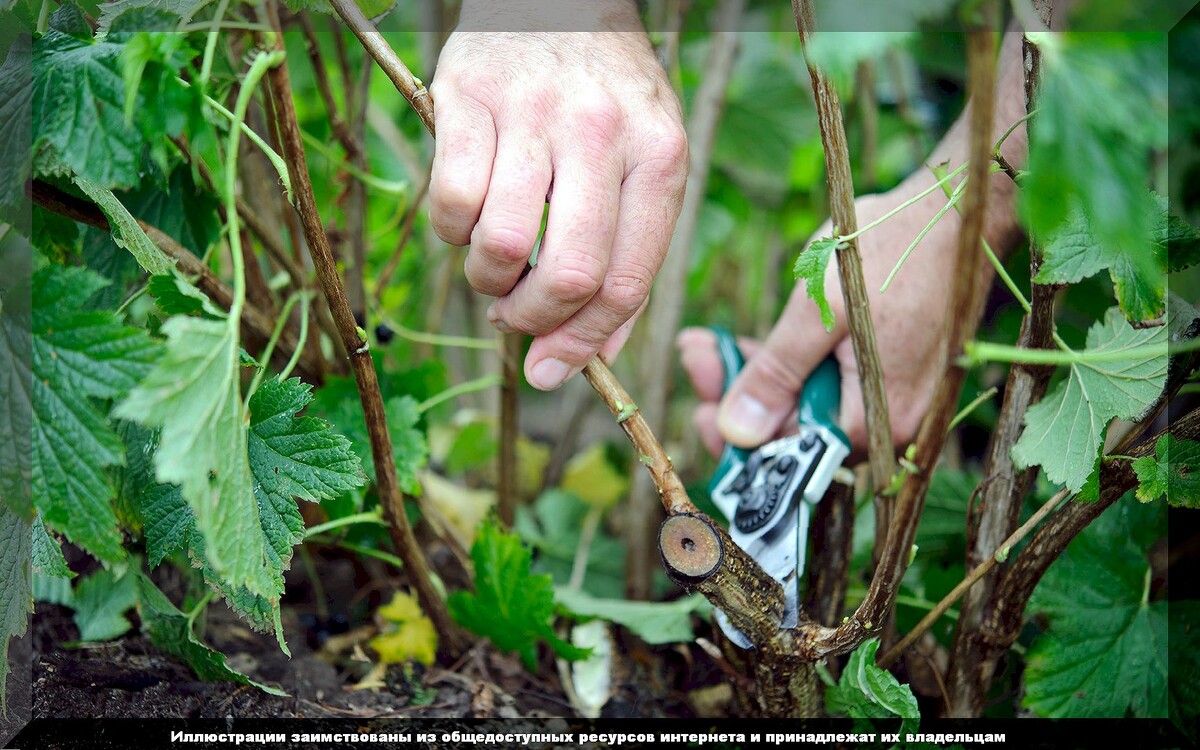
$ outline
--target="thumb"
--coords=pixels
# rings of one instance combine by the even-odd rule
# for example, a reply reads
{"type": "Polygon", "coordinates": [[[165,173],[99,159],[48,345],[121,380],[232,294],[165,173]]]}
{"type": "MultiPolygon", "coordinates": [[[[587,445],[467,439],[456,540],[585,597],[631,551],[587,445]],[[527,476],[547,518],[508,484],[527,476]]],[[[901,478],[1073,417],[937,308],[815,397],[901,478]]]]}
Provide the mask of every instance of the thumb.
{"type": "Polygon", "coordinates": [[[770,440],[779,432],[784,420],[796,410],[799,393],[808,375],[826,356],[844,334],[839,332],[843,315],[836,316],[840,325],[830,334],[824,330],[817,307],[806,296],[803,285],[797,285],[793,290],[785,310],[759,350],[749,358],[745,367],[722,399],[717,417],[718,427],[725,441],[740,447],[756,447],[770,440]]]}

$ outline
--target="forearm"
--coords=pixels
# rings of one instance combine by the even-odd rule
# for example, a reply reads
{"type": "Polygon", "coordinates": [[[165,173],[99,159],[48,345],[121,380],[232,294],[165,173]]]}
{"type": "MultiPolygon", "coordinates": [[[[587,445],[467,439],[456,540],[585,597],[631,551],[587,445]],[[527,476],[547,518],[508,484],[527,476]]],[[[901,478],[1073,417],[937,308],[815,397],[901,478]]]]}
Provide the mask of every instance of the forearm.
{"type": "MultiPolygon", "coordinates": [[[[1022,52],[1022,33],[1009,31],[1004,36],[999,57],[993,135],[993,140],[999,140],[1011,126],[1025,116],[1022,52]]],[[[989,176],[990,191],[984,237],[1001,258],[1019,244],[1023,236],[1016,214],[1016,184],[1005,172],[995,172],[989,176]]],[[[926,161],[929,166],[947,162],[952,169],[967,161],[969,103],[968,108],[950,128],[926,161]]],[[[1019,169],[1024,167],[1027,158],[1028,138],[1025,124],[1021,122],[1004,141],[1000,151],[1008,163],[1019,169]]],[[[936,181],[929,169],[922,169],[906,180],[905,189],[918,192],[936,181]]],[[[931,217],[945,202],[945,195],[938,190],[921,204],[931,217]]]]}

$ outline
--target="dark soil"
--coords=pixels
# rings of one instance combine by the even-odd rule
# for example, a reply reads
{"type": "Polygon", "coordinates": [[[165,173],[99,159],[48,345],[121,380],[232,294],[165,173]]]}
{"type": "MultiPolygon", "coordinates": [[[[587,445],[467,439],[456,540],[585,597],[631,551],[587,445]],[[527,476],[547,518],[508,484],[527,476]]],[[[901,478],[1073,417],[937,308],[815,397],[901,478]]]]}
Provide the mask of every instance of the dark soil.
{"type": "MultiPolygon", "coordinates": [[[[554,662],[546,655],[536,675],[526,671],[516,658],[498,653],[482,641],[454,664],[389,668],[382,687],[354,689],[372,665],[364,644],[374,632],[369,617],[350,626],[341,615],[341,633],[329,633],[329,621],[314,617],[303,603],[284,602],[283,622],[292,656],[284,655],[272,637],[255,633],[219,602],[209,606],[204,641],[227,656],[229,665],[257,681],[282,688],[289,697],[275,697],[252,686],[199,681],[186,664],[154,647],[135,627],[128,635],[112,642],[69,647],[79,637],[70,609],[38,603],[32,628],[32,714],[34,718],[372,718],[411,717],[536,718],[577,716],[559,683],[554,662]]],[[[615,690],[603,715],[656,717],[695,715],[687,697],[699,677],[716,678],[711,662],[678,648],[651,650],[636,642],[617,646],[624,655],[614,671],[615,690]]]]}

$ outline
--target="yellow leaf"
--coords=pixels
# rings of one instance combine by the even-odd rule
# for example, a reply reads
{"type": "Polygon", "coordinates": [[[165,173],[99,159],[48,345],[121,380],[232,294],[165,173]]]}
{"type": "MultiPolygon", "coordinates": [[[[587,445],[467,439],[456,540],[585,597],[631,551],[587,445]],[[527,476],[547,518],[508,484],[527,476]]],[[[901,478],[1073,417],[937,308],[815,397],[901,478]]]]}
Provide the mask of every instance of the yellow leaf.
{"type": "Polygon", "coordinates": [[[417,602],[412,596],[398,592],[389,603],[379,609],[379,614],[386,622],[387,630],[369,641],[369,645],[379,656],[381,664],[401,663],[414,660],[427,665],[434,662],[437,643],[437,635],[432,623],[421,611],[417,602]]]}
{"type": "Polygon", "coordinates": [[[378,612],[381,617],[395,624],[402,624],[420,619],[424,616],[416,599],[411,595],[401,592],[397,592],[389,603],[379,608],[378,612]]]}
{"type": "Polygon", "coordinates": [[[565,468],[561,488],[576,495],[590,505],[601,508],[608,508],[614,505],[627,493],[628,481],[625,475],[615,469],[607,459],[604,444],[598,443],[572,458],[565,468]]]}

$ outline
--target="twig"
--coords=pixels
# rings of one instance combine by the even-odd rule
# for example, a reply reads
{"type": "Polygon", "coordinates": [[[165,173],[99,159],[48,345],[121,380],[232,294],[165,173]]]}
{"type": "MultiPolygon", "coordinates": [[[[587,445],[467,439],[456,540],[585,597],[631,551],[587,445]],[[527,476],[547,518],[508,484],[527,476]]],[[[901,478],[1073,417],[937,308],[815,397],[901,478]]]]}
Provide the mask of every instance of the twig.
{"type": "Polygon", "coordinates": [[[417,113],[431,135],[436,137],[432,99],[422,81],[413,76],[388,43],[364,15],[359,7],[350,0],[330,0],[330,3],[355,35],[363,46],[417,113]]]}
{"type": "MultiPolygon", "coordinates": [[[[348,159],[353,160],[362,150],[361,142],[354,137],[338,109],[322,54],[321,55],[318,36],[307,13],[299,13],[297,17],[303,30],[306,41],[306,50],[313,70],[318,92],[328,114],[331,128],[346,154],[348,159]]],[[[348,89],[345,93],[348,108],[352,92],[348,89]]],[[[342,60],[340,67],[344,67],[346,61],[342,60]]],[[[334,35],[341,37],[339,32],[334,35]]]]}
{"type": "Polygon", "coordinates": [[[583,371],[584,377],[605,403],[629,438],[637,452],[639,461],[646,466],[659,495],[662,506],[669,514],[699,512],[688,496],[683,484],[665,451],[657,439],[640,410],[607,366],[597,356],[583,371]]]}
{"type": "Polygon", "coordinates": [[[501,363],[502,379],[500,405],[500,431],[497,510],[500,521],[509,527],[513,524],[520,491],[519,480],[517,444],[519,437],[519,394],[523,348],[523,337],[517,333],[500,334],[503,344],[501,363]]]}
{"type": "MultiPolygon", "coordinates": [[[[388,519],[391,536],[424,612],[429,616],[439,636],[439,649],[451,656],[461,653],[467,645],[466,637],[451,618],[444,602],[434,587],[429,566],[413,534],[404,506],[404,498],[399,486],[382,396],[367,342],[360,337],[320,218],[307,168],[304,150],[295,111],[286,61],[270,71],[271,93],[281,140],[292,179],[298,213],[317,275],[344,344],[348,351],[368,430],[376,472],[376,486],[388,519]]],[[[269,0],[265,7],[271,26],[276,30],[274,48],[282,50],[282,38],[275,3],[269,0]]]]}
{"type": "MultiPolygon", "coordinates": [[[[192,253],[156,227],[139,220],[138,224],[156,247],[176,261],[179,272],[190,280],[218,306],[226,310],[230,309],[233,299],[233,290],[192,253]]],[[[34,203],[52,212],[107,232],[111,230],[107,219],[96,205],[67,194],[52,186],[39,180],[32,180],[32,196],[34,203]]],[[[251,351],[260,352],[271,339],[274,328],[274,322],[254,305],[244,304],[241,311],[242,332],[251,351]]],[[[276,356],[281,363],[297,349],[297,341],[290,332],[285,331],[279,339],[276,356]]],[[[308,356],[303,356],[297,368],[307,381],[320,382],[321,367],[308,356]]]]}
{"type": "MultiPolygon", "coordinates": [[[[415,220],[429,188],[429,181],[427,177],[421,183],[405,212],[399,240],[394,251],[383,269],[376,278],[375,295],[376,306],[381,303],[382,297],[403,257],[404,250],[412,236],[415,225],[415,220]]],[[[427,175],[429,170],[424,170],[427,175]]]]}
{"type": "MultiPolygon", "coordinates": [[[[979,491],[979,502],[972,507],[968,519],[968,566],[986,564],[1001,538],[1018,525],[1023,500],[1037,476],[1036,466],[1020,472],[1011,459],[1011,450],[1023,431],[1024,417],[1030,406],[1040,401],[1048,386],[1053,368],[1016,363],[1010,370],[1000,411],[984,467],[985,480],[979,491]]],[[[977,715],[990,687],[990,670],[983,667],[988,650],[979,644],[982,626],[999,574],[990,573],[966,594],[952,641],[947,677],[949,699],[944,708],[946,715],[960,717],[977,715]]],[[[1030,301],[1017,344],[1025,349],[1050,349],[1054,342],[1054,288],[1031,282],[1030,301]]],[[[1036,278],[1042,259],[1041,249],[1036,242],[1030,242],[1030,279],[1036,278]]],[[[1025,81],[1027,119],[1034,111],[1033,82],[1028,76],[1025,81]]],[[[1008,128],[1000,140],[1004,141],[1019,125],[1019,121],[1008,128]]],[[[1036,63],[1031,76],[1036,80],[1036,63]]],[[[1000,155],[999,143],[993,153],[1000,155]]]]}
{"type": "MultiPolygon", "coordinates": [[[[883,371],[878,352],[858,245],[856,241],[840,242],[837,250],[838,268],[847,314],[848,325],[862,384],[866,428],[873,489],[877,491],[888,485],[895,468],[894,453],[883,371]]],[[[854,190],[847,144],[839,99],[832,84],[821,70],[808,60],[809,70],[825,156],[831,215],[836,235],[854,234],[857,225],[854,190]]],[[[811,0],[793,0],[793,10],[807,62],[807,47],[815,28],[814,13],[811,0]]],[[[879,520],[886,524],[886,517],[879,520]]]]}
{"type": "MultiPolygon", "coordinates": [[[[985,560],[977,566],[961,581],[907,634],[890,650],[877,659],[877,666],[886,669],[926,632],[949,608],[994,567],[1008,556],[1008,552],[1037,526],[1043,519],[1055,510],[1067,499],[1069,492],[1065,489],[1055,494],[1034,513],[1022,526],[1001,542],[985,560]]],[[[958,622],[962,622],[962,613],[958,622]]]]}
{"type": "Polygon", "coordinates": [[[865,59],[857,67],[855,74],[855,95],[857,99],[859,120],[863,142],[861,157],[861,176],[863,184],[868,191],[874,191],[878,183],[877,164],[877,157],[879,137],[879,119],[878,102],[875,91],[873,63],[865,59]]]}
{"type": "Polygon", "coordinates": [[[890,610],[908,562],[928,486],[947,435],[947,427],[954,414],[965,373],[954,356],[977,327],[983,296],[976,292],[982,255],[980,246],[988,196],[987,181],[995,87],[994,41],[992,31],[976,28],[968,33],[969,84],[972,96],[970,118],[969,184],[964,200],[966,208],[958,240],[958,250],[953,289],[946,318],[946,365],[917,438],[913,462],[919,469],[907,475],[896,502],[892,528],[867,593],[853,616],[835,629],[809,628],[803,639],[813,658],[850,650],[867,637],[873,628],[882,623],[890,610]]]}
{"type": "MultiPolygon", "coordinates": [[[[738,34],[730,33],[714,34],[705,66],[706,73],[697,92],[687,125],[690,165],[680,216],[645,316],[648,324],[640,350],[638,388],[645,401],[658,407],[650,416],[650,430],[657,434],[665,434],[669,384],[672,372],[673,342],[682,318],[689,258],[703,205],[712,151],[738,46],[738,34]]],[[[639,473],[634,476],[626,517],[627,525],[625,536],[628,542],[626,569],[627,596],[634,599],[650,598],[653,571],[658,566],[654,554],[658,511],[653,502],[653,491],[645,475],[639,473]]],[[[717,28],[734,30],[739,28],[745,0],[722,0],[716,11],[715,23],[717,28]]]]}

